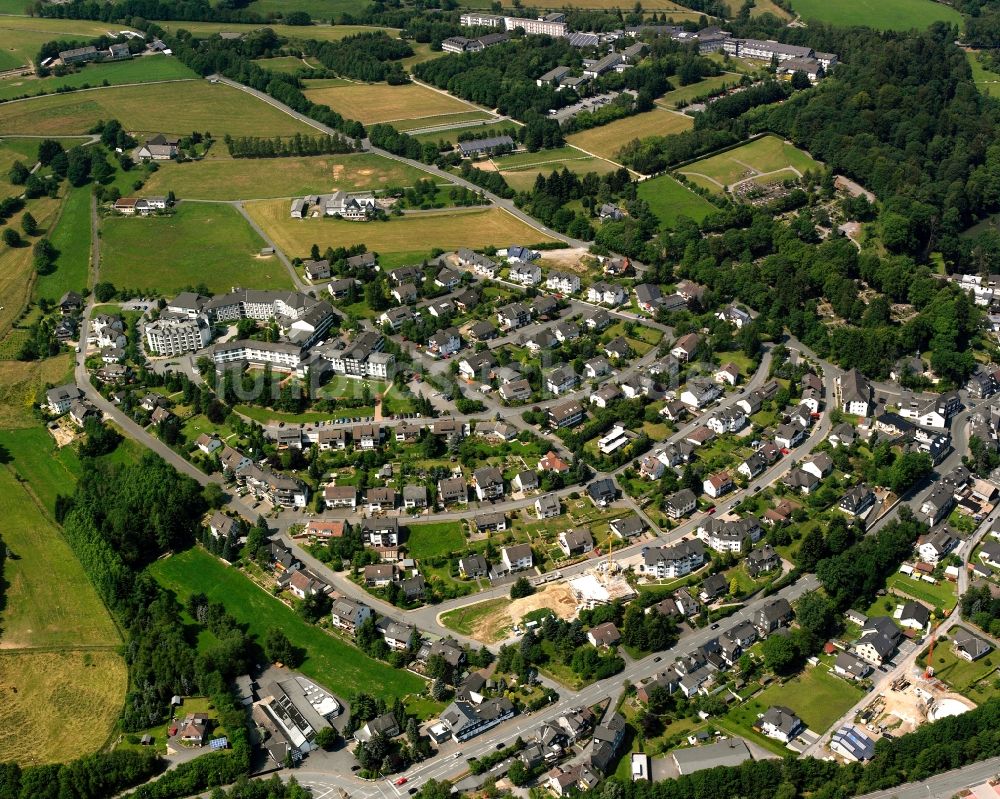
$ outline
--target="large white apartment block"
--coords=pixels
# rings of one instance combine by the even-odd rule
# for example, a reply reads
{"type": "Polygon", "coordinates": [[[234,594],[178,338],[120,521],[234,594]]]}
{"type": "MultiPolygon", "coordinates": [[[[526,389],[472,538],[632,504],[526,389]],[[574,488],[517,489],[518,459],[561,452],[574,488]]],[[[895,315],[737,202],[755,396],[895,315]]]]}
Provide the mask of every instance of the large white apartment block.
{"type": "Polygon", "coordinates": [[[211,340],[211,327],[206,316],[202,315],[192,318],[186,316],[164,315],[159,319],[148,323],[144,329],[144,337],[147,351],[162,356],[175,356],[199,350],[208,345],[211,340]]]}

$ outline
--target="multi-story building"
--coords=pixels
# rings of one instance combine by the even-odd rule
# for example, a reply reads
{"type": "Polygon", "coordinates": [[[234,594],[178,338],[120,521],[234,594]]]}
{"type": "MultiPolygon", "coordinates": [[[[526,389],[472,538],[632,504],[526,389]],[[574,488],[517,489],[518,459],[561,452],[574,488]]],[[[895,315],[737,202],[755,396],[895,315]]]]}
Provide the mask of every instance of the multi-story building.
{"type": "Polygon", "coordinates": [[[147,351],[162,356],[175,356],[199,350],[207,346],[211,340],[211,327],[205,314],[194,318],[172,314],[163,314],[160,318],[145,325],[144,338],[147,351]]]}
{"type": "Polygon", "coordinates": [[[546,35],[554,37],[565,37],[569,29],[567,23],[560,21],[552,21],[545,19],[532,19],[506,16],[504,20],[504,26],[509,32],[518,28],[522,29],[526,35],[546,35]]]}

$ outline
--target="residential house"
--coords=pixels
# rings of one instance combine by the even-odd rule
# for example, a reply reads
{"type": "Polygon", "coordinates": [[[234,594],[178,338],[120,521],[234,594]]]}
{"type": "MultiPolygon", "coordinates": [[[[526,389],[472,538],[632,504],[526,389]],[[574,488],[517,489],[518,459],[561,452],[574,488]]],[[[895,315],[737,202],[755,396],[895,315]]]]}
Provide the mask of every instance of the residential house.
{"type": "Polygon", "coordinates": [[[373,617],[373,612],[371,608],[364,604],[345,597],[341,597],[334,601],[331,613],[332,625],[351,634],[367,619],[373,617]]]}
{"type": "Polygon", "coordinates": [[[699,335],[694,333],[690,333],[683,336],[675,342],[674,346],[669,352],[682,363],[687,363],[697,351],[701,343],[701,339],[699,335]]]}
{"type": "Polygon", "coordinates": [[[514,572],[529,569],[533,567],[533,554],[530,545],[526,544],[518,544],[505,547],[501,550],[501,561],[507,572],[514,572]]]}
{"type": "Polygon", "coordinates": [[[668,516],[673,519],[680,519],[694,511],[696,507],[697,500],[694,492],[689,489],[682,489],[668,497],[666,501],[666,511],[668,516]]]}
{"type": "Polygon", "coordinates": [[[842,412],[859,416],[868,416],[872,405],[872,388],[867,378],[856,369],[852,369],[837,378],[837,384],[840,396],[840,404],[842,412]]]}
{"type": "Polygon", "coordinates": [[[704,480],[703,485],[704,493],[713,498],[718,498],[722,496],[735,488],[732,478],[728,472],[720,472],[709,476],[704,480]]]}
{"type": "Polygon", "coordinates": [[[790,710],[786,707],[780,706],[771,706],[762,716],[759,721],[762,734],[786,744],[798,737],[806,728],[803,722],[790,710]]]}
{"type": "Polygon", "coordinates": [[[502,473],[495,467],[483,467],[474,472],[473,479],[477,496],[480,501],[502,499],[504,495],[504,483],[502,473]]]}
{"type": "Polygon", "coordinates": [[[536,499],[534,505],[536,517],[539,519],[553,518],[561,514],[561,505],[558,496],[554,494],[547,494],[536,499]]]}
{"type": "Polygon", "coordinates": [[[587,632],[587,640],[594,646],[598,648],[609,648],[615,646],[620,642],[621,636],[616,626],[612,622],[607,622],[595,626],[587,632]]]}
{"type": "Polygon", "coordinates": [[[842,498],[838,506],[841,511],[851,516],[860,516],[874,506],[876,499],[875,495],[866,485],[859,485],[850,489],[842,498]]]}

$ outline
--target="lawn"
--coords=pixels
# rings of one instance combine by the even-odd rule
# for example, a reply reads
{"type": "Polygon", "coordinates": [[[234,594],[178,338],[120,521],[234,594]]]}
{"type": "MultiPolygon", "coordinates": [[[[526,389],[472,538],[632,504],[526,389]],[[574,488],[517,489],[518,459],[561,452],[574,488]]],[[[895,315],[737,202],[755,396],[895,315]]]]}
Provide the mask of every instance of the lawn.
{"type": "Polygon", "coordinates": [[[299,670],[339,696],[347,699],[362,688],[386,700],[422,692],[424,681],[409,672],[394,669],[368,657],[351,645],[313,625],[308,624],[291,609],[254,584],[236,568],[227,566],[202,549],[196,548],[156,562],[150,569],[153,575],[162,585],[174,591],[182,602],[194,592],[205,592],[210,600],[219,602],[260,641],[271,627],[282,628],[293,645],[305,649],[306,657],[299,670]]]}
{"type": "Polygon", "coordinates": [[[784,170],[800,173],[821,168],[820,164],[805,152],[778,137],[769,135],[748,143],[743,146],[691,163],[678,171],[715,192],[722,193],[725,188],[744,179],[784,170]]]}
{"type": "Polygon", "coordinates": [[[666,174],[638,184],[638,197],[648,203],[653,214],[667,227],[674,227],[683,216],[699,222],[716,209],[709,201],[683,185],[669,175],[666,174]]]}
{"type": "Polygon", "coordinates": [[[440,622],[447,628],[466,636],[471,636],[481,621],[490,616],[509,603],[509,598],[497,598],[469,605],[444,613],[440,617],[440,622]]]}
{"type": "Polygon", "coordinates": [[[970,50],[966,50],[966,56],[972,71],[972,76],[978,90],[982,95],[993,96],[1000,95],[1000,74],[987,70],[979,60],[979,51],[970,50]]]}
{"type": "Polygon", "coordinates": [[[62,77],[53,76],[42,79],[15,76],[0,81],[0,101],[18,97],[51,93],[66,87],[79,88],[100,86],[105,84],[114,85],[185,79],[194,79],[199,76],[176,58],[160,55],[122,61],[88,65],[79,71],[62,77]]]}
{"type": "Polygon", "coordinates": [[[947,610],[953,609],[956,599],[956,585],[946,580],[939,580],[935,586],[920,580],[915,580],[901,573],[896,573],[888,578],[887,583],[888,588],[905,594],[928,604],[933,608],[940,608],[947,610]]]}
{"type": "Polygon", "coordinates": [[[707,77],[695,83],[680,87],[666,93],[655,102],[666,108],[675,108],[679,102],[689,102],[694,98],[705,94],[727,85],[737,84],[741,76],[734,74],[727,73],[722,75],[707,77]]]}
{"type": "Polygon", "coordinates": [[[186,135],[193,131],[210,132],[219,139],[226,133],[236,136],[290,136],[296,133],[315,133],[314,129],[243,91],[225,85],[193,80],[141,86],[124,86],[61,94],[13,102],[0,106],[0,130],[49,136],[86,133],[97,121],[116,118],[129,130],[139,135],[161,133],[186,135]]]}
{"type": "Polygon", "coordinates": [[[622,146],[636,139],[641,139],[653,136],[665,136],[689,130],[693,127],[693,120],[685,115],[658,108],[569,136],[567,142],[597,156],[613,159],[622,146]]]}
{"type": "Polygon", "coordinates": [[[574,147],[566,146],[562,147],[534,152],[522,152],[496,157],[491,160],[499,171],[508,171],[542,166],[551,164],[554,169],[559,167],[560,162],[571,161],[588,157],[585,153],[574,147]]]}
{"type": "Polygon", "coordinates": [[[169,294],[204,283],[212,293],[223,293],[238,285],[264,289],[290,288],[290,277],[276,256],[260,258],[255,254],[265,245],[236,209],[228,205],[181,203],[173,216],[141,218],[107,217],[102,224],[102,255],[101,278],[119,287],[169,294]]]}
{"type": "Polygon", "coordinates": [[[442,556],[462,552],[465,548],[465,538],[462,522],[453,521],[422,524],[408,524],[407,548],[410,556],[418,559],[442,556]]]}
{"type": "MultiPolygon", "coordinates": [[[[362,223],[328,218],[303,220],[291,219],[287,201],[281,200],[247,203],[246,207],[249,214],[289,257],[306,256],[315,242],[323,251],[326,246],[349,246],[364,242],[368,249],[383,256],[397,254],[401,263],[418,263],[429,256],[432,248],[448,250],[466,247],[479,249],[488,246],[504,247],[515,241],[529,244],[552,241],[550,237],[498,208],[426,213],[391,218],[388,222],[362,223]]],[[[393,259],[382,258],[383,267],[389,266],[393,259]]]]}
{"type": "Polygon", "coordinates": [[[930,0],[839,0],[833,3],[826,0],[791,0],[792,8],[807,22],[812,20],[838,26],[854,26],[863,25],[882,30],[908,30],[914,28],[925,29],[936,21],[943,21],[961,27],[962,17],[958,11],[946,5],[930,0]]]}
{"type": "Polygon", "coordinates": [[[85,186],[69,189],[57,222],[50,238],[59,253],[53,273],[37,277],[36,296],[56,301],[67,291],[82,292],[88,285],[91,243],[91,216],[90,207],[92,187],[85,186]]]}
{"type": "Polygon", "coordinates": [[[177,197],[213,200],[257,199],[298,196],[306,194],[330,193],[338,189],[348,191],[371,190],[414,185],[417,181],[430,177],[426,172],[370,152],[355,154],[261,160],[253,159],[218,159],[195,162],[163,164],[147,181],[144,191],[163,195],[172,189],[177,197]],[[267,170],[268,180],[261,180],[262,169],[267,170]]]}
{"type": "Polygon", "coordinates": [[[327,105],[347,118],[357,120],[365,124],[403,120],[422,120],[428,125],[435,124],[430,118],[444,115],[463,114],[472,111],[483,113],[470,104],[437,90],[413,83],[401,85],[355,83],[344,86],[310,88],[310,81],[305,81],[304,95],[314,103],[327,105]]]}
{"type": "Polygon", "coordinates": [[[101,749],[109,738],[123,705],[127,682],[127,670],[123,658],[115,651],[83,651],[0,653],[0,682],[4,687],[4,701],[0,706],[0,730],[0,759],[19,762],[21,766],[66,762],[101,749]]]}
{"type": "MultiPolygon", "coordinates": [[[[0,20],[0,71],[14,69],[27,64],[34,59],[43,44],[52,40],[88,40],[103,34],[109,29],[108,23],[77,20],[48,19],[20,16],[2,16],[0,20]]],[[[16,11],[3,13],[24,14],[24,4],[16,0],[10,0],[19,2],[20,8],[16,11]]]]}
{"type": "Polygon", "coordinates": [[[815,667],[809,667],[800,675],[782,684],[776,682],[744,703],[733,707],[719,722],[723,727],[763,745],[779,754],[785,754],[789,751],[778,742],[756,733],[752,727],[758,716],[774,704],[789,707],[815,733],[822,734],[864,695],[860,689],[831,674],[823,665],[815,667]]]}
{"type": "MultiPolygon", "coordinates": [[[[974,662],[969,662],[955,655],[951,640],[936,643],[933,659],[934,677],[943,680],[958,692],[982,703],[987,696],[976,694],[995,693],[989,686],[979,688],[977,684],[996,671],[996,652],[991,652],[974,662]]],[[[926,664],[926,649],[919,659],[920,664],[926,664]]],[[[959,628],[955,628],[949,639],[953,639],[959,628]]]]}
{"type": "MultiPolygon", "coordinates": [[[[116,645],[119,641],[118,633],[108,613],[61,533],[32,494],[28,485],[18,483],[12,470],[0,470],[0,514],[5,520],[3,542],[16,557],[6,560],[3,577],[8,584],[0,622],[6,648],[66,647],[116,645]]],[[[57,466],[46,469],[35,462],[25,464],[25,476],[37,476],[44,468],[46,479],[59,477],[57,466]]],[[[29,461],[36,461],[40,454],[28,457],[29,461]]],[[[66,480],[62,485],[70,488],[73,482],[66,480]]],[[[14,467],[20,465],[15,458],[14,467]]]]}

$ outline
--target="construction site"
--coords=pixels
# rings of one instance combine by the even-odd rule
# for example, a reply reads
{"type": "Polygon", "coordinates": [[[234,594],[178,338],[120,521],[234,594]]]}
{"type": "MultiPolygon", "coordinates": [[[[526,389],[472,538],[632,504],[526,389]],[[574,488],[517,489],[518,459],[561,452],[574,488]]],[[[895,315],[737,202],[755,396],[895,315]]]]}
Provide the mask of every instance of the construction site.
{"type": "Polygon", "coordinates": [[[871,702],[859,712],[854,722],[864,727],[873,739],[884,736],[897,737],[913,731],[923,724],[951,716],[959,715],[975,707],[975,703],[955,692],[947,685],[915,666],[910,675],[897,678],[884,690],[875,695],[871,702]]]}

